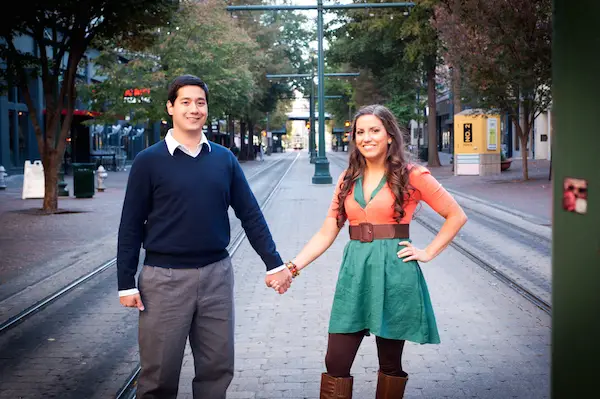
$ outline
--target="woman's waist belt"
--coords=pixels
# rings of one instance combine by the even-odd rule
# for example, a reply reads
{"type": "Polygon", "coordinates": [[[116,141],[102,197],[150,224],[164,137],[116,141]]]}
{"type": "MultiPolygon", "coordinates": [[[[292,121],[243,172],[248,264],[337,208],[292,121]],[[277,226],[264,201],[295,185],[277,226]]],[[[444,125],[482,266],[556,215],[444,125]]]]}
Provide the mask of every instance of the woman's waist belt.
{"type": "Polygon", "coordinates": [[[353,226],[349,226],[350,239],[354,240],[358,240],[362,242],[371,242],[375,239],[404,238],[409,238],[409,224],[382,224],[360,223],[359,225],[353,226]]]}

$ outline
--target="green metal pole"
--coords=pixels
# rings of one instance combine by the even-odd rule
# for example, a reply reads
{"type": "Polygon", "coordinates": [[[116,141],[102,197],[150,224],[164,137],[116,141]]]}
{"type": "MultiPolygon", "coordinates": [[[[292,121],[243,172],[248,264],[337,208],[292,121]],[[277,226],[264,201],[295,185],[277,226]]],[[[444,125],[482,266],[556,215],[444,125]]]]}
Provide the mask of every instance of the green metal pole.
{"type": "Polygon", "coordinates": [[[600,356],[600,346],[596,341],[600,335],[600,320],[598,313],[600,298],[600,169],[597,98],[600,87],[598,76],[600,61],[596,51],[600,38],[600,32],[597,28],[600,22],[600,3],[596,0],[586,0],[575,3],[567,0],[554,0],[554,11],[552,49],[553,114],[551,120],[554,127],[551,137],[552,143],[553,215],[552,270],[553,275],[551,397],[555,399],[592,397],[598,390],[598,360],[600,356]],[[563,199],[576,199],[574,209],[565,207],[563,199]]]}
{"type": "Polygon", "coordinates": [[[322,1],[319,1],[317,5],[255,5],[233,6],[227,6],[226,11],[254,11],[265,10],[269,11],[282,10],[286,10],[290,11],[297,10],[313,10],[317,9],[335,10],[341,9],[372,8],[403,8],[412,7],[416,4],[413,2],[381,3],[364,3],[342,4],[331,4],[323,5],[322,1]]]}
{"type": "MultiPolygon", "coordinates": [[[[318,91],[319,135],[319,149],[317,157],[315,161],[315,173],[312,179],[313,184],[331,184],[332,180],[329,170],[329,163],[325,154],[325,129],[324,106],[324,76],[351,76],[351,74],[341,73],[335,73],[325,74],[324,69],[323,34],[323,10],[370,8],[406,8],[414,6],[415,2],[383,3],[365,3],[343,4],[329,4],[324,6],[322,0],[318,0],[316,5],[275,5],[271,6],[261,5],[231,6],[225,7],[229,11],[243,10],[248,11],[269,10],[273,11],[280,10],[311,10],[316,8],[318,12],[317,22],[318,32],[318,80],[319,84],[318,91]]],[[[281,77],[299,77],[299,73],[294,75],[278,75],[281,77]]]]}
{"type": "MultiPolygon", "coordinates": [[[[266,74],[266,79],[285,78],[310,78],[315,77],[311,74],[266,74]]],[[[360,72],[353,72],[343,73],[337,72],[339,73],[325,73],[324,76],[327,77],[356,77],[360,76],[360,72]]]]}
{"type": "Polygon", "coordinates": [[[323,41],[324,34],[323,29],[323,0],[318,0],[317,4],[318,10],[317,22],[318,38],[318,101],[319,141],[318,154],[315,163],[315,173],[312,179],[312,184],[332,184],[332,179],[329,170],[329,163],[325,154],[325,127],[324,104],[324,64],[323,41]]]}
{"type": "Polygon", "coordinates": [[[309,112],[310,113],[309,118],[310,127],[309,132],[309,147],[310,163],[314,165],[316,158],[316,154],[315,150],[316,146],[315,133],[315,126],[314,113],[315,109],[314,86],[314,69],[311,74],[310,89],[309,112]]]}

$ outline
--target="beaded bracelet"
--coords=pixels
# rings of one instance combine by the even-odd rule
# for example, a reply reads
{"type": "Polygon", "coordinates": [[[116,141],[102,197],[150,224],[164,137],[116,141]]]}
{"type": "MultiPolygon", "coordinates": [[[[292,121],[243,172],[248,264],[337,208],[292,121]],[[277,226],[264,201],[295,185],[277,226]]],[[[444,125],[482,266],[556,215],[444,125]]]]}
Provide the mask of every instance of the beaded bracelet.
{"type": "Polygon", "coordinates": [[[292,261],[288,261],[286,264],[286,266],[290,271],[292,273],[292,277],[295,278],[298,276],[299,276],[300,272],[297,267],[292,261]]]}

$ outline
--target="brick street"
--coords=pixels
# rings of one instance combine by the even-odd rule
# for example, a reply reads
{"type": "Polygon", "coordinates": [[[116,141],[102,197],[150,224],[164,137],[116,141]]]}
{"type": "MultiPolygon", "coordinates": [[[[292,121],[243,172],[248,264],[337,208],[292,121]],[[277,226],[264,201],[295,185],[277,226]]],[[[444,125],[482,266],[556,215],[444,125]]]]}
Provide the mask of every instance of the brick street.
{"type": "MultiPolygon", "coordinates": [[[[451,247],[430,263],[421,265],[428,283],[442,339],[441,345],[426,345],[406,344],[403,366],[410,376],[405,398],[527,398],[538,399],[548,397],[550,361],[550,317],[528,302],[451,247]]],[[[289,292],[281,296],[263,286],[264,266],[246,240],[233,258],[236,281],[236,373],[227,398],[318,398],[320,373],[324,370],[328,320],[339,266],[344,245],[349,237],[344,230],[331,248],[297,279],[289,292]]],[[[265,213],[281,254],[286,259],[293,257],[319,228],[325,216],[333,191],[333,185],[309,185],[314,168],[303,154],[285,180],[265,213]]],[[[373,336],[364,340],[352,370],[355,380],[355,397],[360,399],[374,398],[377,367],[376,351],[373,336]]],[[[188,346],[181,377],[179,398],[191,398],[191,381],[193,377],[193,360],[188,346]]],[[[417,246],[425,246],[434,236],[413,221],[410,234],[417,246]]],[[[331,173],[335,181],[342,169],[336,164],[330,163],[331,173]]]]}

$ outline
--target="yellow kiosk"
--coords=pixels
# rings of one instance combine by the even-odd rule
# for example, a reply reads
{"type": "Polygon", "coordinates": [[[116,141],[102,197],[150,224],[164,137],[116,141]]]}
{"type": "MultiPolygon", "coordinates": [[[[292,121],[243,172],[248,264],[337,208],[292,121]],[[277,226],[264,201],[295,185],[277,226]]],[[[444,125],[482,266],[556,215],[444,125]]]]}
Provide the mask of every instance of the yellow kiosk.
{"type": "Polygon", "coordinates": [[[501,164],[500,125],[500,116],[496,114],[492,114],[480,109],[471,109],[460,112],[454,116],[454,161],[455,165],[454,170],[454,175],[496,175],[501,173],[500,164],[501,164]]]}

